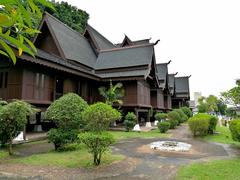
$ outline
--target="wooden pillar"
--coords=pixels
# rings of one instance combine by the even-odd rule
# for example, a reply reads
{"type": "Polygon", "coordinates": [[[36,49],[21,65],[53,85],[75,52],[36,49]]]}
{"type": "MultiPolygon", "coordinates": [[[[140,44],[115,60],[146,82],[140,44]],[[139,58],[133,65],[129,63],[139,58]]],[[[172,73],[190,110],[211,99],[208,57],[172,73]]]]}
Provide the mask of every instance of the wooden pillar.
{"type": "Polygon", "coordinates": [[[23,131],[23,138],[25,142],[26,139],[26,126],[25,124],[23,131]]]}
{"type": "Polygon", "coordinates": [[[139,109],[135,108],[135,114],[137,118],[137,124],[139,124],[139,115],[138,110],[139,109]]]}

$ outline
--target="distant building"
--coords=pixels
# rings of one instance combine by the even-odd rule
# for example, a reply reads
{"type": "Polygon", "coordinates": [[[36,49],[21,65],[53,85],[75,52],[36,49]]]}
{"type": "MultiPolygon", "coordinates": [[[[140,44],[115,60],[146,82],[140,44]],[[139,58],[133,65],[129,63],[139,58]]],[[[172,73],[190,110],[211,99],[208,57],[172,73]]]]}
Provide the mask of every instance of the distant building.
{"type": "Polygon", "coordinates": [[[195,106],[197,107],[198,106],[198,102],[199,98],[203,97],[202,96],[202,93],[200,92],[194,92],[194,98],[195,106]]]}

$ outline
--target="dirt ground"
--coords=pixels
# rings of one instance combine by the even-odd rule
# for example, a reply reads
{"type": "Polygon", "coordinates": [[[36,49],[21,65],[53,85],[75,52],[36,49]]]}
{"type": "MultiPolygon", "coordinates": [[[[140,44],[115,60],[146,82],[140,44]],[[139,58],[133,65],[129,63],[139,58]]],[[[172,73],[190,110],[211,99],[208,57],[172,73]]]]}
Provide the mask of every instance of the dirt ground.
{"type": "MultiPolygon", "coordinates": [[[[173,134],[171,138],[164,138],[144,139],[138,138],[123,140],[113,146],[112,150],[114,154],[124,154],[127,158],[123,161],[93,169],[75,168],[64,168],[49,166],[37,166],[8,163],[0,163],[0,179],[30,179],[34,180],[53,179],[96,179],[101,180],[106,179],[123,180],[132,180],[137,179],[148,180],[155,179],[168,180],[175,179],[176,174],[180,166],[195,162],[207,161],[215,159],[227,159],[232,158],[238,155],[239,151],[229,146],[215,143],[211,143],[192,138],[185,124],[170,132],[173,134]],[[192,145],[192,149],[188,152],[182,152],[178,153],[174,152],[163,152],[150,149],[149,144],[155,141],[159,141],[160,140],[174,140],[188,143],[192,145]]],[[[34,153],[43,153],[53,149],[53,145],[46,143],[36,143],[29,147],[20,149],[19,152],[21,156],[28,156],[34,153]]]]}

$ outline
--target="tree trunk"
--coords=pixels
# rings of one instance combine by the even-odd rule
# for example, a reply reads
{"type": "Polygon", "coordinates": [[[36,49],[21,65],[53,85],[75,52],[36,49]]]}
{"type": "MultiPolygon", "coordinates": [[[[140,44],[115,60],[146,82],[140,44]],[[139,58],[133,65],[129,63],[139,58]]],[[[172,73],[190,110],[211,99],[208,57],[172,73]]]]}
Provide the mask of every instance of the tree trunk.
{"type": "Polygon", "coordinates": [[[9,155],[13,155],[12,142],[12,138],[10,138],[9,145],[9,155]]]}

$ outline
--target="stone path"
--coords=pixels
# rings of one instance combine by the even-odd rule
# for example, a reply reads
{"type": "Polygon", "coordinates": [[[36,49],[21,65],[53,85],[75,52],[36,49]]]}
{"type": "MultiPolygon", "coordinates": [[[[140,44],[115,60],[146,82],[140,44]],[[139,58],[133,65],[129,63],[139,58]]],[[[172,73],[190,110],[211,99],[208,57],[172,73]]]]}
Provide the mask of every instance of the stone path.
{"type": "MultiPolygon", "coordinates": [[[[173,136],[169,138],[140,139],[140,138],[124,140],[112,147],[113,153],[125,155],[127,158],[123,161],[107,166],[101,167],[94,169],[85,169],[81,168],[77,169],[62,168],[49,166],[50,167],[33,166],[18,164],[0,164],[0,179],[32,179],[36,180],[45,179],[94,179],[103,180],[107,179],[120,180],[133,180],[137,179],[148,180],[155,179],[168,180],[175,179],[176,174],[180,166],[195,162],[207,161],[215,159],[227,159],[236,156],[239,151],[234,149],[229,146],[215,143],[210,143],[200,140],[192,138],[188,131],[187,126],[183,125],[172,131],[173,136]],[[192,144],[192,148],[190,152],[180,152],[176,153],[172,152],[161,152],[157,150],[152,150],[148,147],[150,143],[159,140],[176,140],[192,144]]],[[[44,149],[53,148],[42,144],[39,144],[29,149],[44,149]]],[[[27,155],[31,155],[31,150],[22,151],[27,155]]]]}

